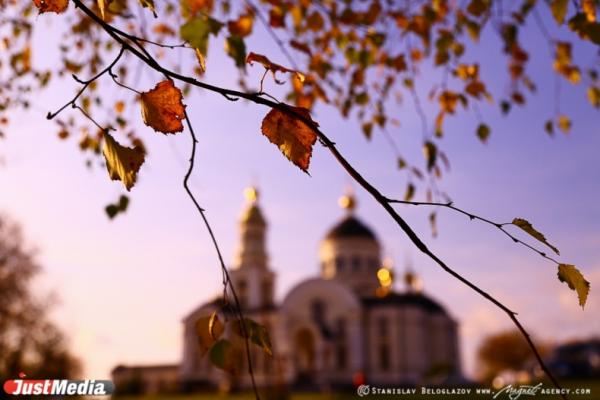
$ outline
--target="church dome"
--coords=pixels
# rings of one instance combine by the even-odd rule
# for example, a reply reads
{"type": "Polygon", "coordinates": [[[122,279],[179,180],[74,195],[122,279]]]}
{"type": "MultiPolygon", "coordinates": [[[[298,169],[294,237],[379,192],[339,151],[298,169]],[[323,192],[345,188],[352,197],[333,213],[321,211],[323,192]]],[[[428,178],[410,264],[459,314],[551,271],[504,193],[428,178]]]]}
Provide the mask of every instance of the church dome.
{"type": "Polygon", "coordinates": [[[330,230],[330,232],[326,235],[326,239],[356,238],[365,238],[375,240],[377,239],[373,231],[357,218],[352,215],[349,215],[330,230]]]}

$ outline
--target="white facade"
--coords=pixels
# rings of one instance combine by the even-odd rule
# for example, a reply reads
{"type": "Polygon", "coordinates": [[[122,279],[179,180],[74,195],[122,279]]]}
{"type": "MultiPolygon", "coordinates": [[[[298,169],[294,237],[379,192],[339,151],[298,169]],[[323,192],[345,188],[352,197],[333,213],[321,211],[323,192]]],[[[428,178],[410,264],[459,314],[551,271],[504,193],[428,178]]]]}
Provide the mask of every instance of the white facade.
{"type": "MultiPolygon", "coordinates": [[[[273,357],[268,356],[257,346],[252,346],[252,357],[256,381],[259,386],[293,386],[316,389],[351,385],[363,382],[381,385],[408,385],[460,378],[457,324],[439,304],[413,287],[399,293],[391,291],[380,293],[377,272],[381,265],[381,245],[374,233],[354,215],[354,198],[347,197],[345,201],[348,215],[327,234],[320,247],[321,276],[305,280],[294,287],[278,306],[273,302],[275,274],[269,266],[265,242],[267,226],[254,191],[240,221],[241,243],[230,275],[246,316],[268,327],[273,345],[273,357]]],[[[200,357],[195,329],[196,320],[216,310],[224,311],[222,298],[198,307],[184,319],[184,341],[183,358],[180,368],[181,382],[185,388],[250,386],[249,376],[244,368],[233,378],[211,366],[208,357],[200,357]]]]}

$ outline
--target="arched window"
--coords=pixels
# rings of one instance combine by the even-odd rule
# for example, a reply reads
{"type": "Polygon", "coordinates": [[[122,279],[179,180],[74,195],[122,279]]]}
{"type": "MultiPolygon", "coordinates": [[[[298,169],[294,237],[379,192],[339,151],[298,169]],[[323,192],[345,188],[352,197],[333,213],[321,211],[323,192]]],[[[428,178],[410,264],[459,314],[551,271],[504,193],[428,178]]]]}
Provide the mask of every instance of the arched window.
{"type": "Polygon", "coordinates": [[[335,357],[335,361],[337,370],[345,370],[347,367],[347,335],[346,320],[343,318],[338,318],[336,321],[336,336],[335,357]]]}
{"type": "Polygon", "coordinates": [[[271,280],[267,278],[268,279],[264,279],[261,283],[261,303],[263,307],[269,306],[273,304],[273,289],[271,280]]]}
{"type": "Polygon", "coordinates": [[[325,320],[326,307],[325,303],[321,300],[319,299],[315,299],[311,304],[311,314],[313,321],[314,321],[318,324],[322,324],[325,320]]]}
{"type": "Polygon", "coordinates": [[[379,347],[379,364],[380,370],[384,371],[388,371],[390,368],[389,345],[388,347],[387,343],[382,343],[379,347]]]}
{"type": "Polygon", "coordinates": [[[378,347],[379,368],[383,371],[388,371],[390,368],[390,358],[389,335],[389,325],[388,317],[382,316],[377,319],[377,332],[379,344],[378,347]]]}
{"type": "Polygon", "coordinates": [[[237,284],[237,294],[241,307],[246,307],[247,305],[247,283],[244,279],[240,279],[237,284]]]}

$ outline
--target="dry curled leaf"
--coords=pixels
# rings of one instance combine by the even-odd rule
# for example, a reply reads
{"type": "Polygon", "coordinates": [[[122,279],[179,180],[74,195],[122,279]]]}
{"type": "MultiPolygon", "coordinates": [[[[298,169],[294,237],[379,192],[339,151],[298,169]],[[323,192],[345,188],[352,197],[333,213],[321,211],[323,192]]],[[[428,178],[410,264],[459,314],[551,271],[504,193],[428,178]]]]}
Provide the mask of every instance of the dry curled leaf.
{"type": "Polygon", "coordinates": [[[38,8],[40,13],[49,12],[54,12],[58,14],[64,12],[68,6],[69,0],[34,0],[34,5],[38,8]]]}
{"type": "Polygon", "coordinates": [[[288,106],[290,113],[277,109],[273,109],[267,114],[263,120],[261,128],[262,133],[274,144],[278,146],[280,150],[288,159],[305,172],[307,172],[312,154],[312,148],[316,140],[317,136],[313,129],[319,125],[312,120],[309,112],[306,108],[288,106]],[[313,125],[312,127],[308,125],[298,117],[294,117],[292,113],[303,117],[313,125]]]}
{"type": "Polygon", "coordinates": [[[108,172],[112,180],[121,180],[128,191],[133,187],[136,181],[137,173],[144,161],[145,156],[143,151],[139,148],[129,148],[121,145],[108,133],[104,133],[104,137],[103,154],[105,158],[108,172]]]}
{"type": "Polygon", "coordinates": [[[583,309],[585,305],[590,288],[590,284],[584,277],[581,273],[574,265],[564,264],[559,264],[558,269],[558,279],[562,282],[566,282],[570,289],[576,291],[578,295],[579,303],[583,309]]]}
{"type": "Polygon", "coordinates": [[[526,220],[521,218],[515,218],[512,222],[513,225],[517,226],[530,235],[546,245],[553,250],[556,254],[560,254],[558,249],[554,246],[550,244],[542,233],[533,228],[532,224],[526,220]]]}
{"type": "Polygon", "coordinates": [[[255,62],[258,62],[263,65],[265,69],[271,71],[274,81],[280,84],[284,83],[276,79],[276,72],[289,73],[293,74],[302,82],[304,82],[305,78],[304,74],[303,74],[298,71],[287,68],[275,63],[271,62],[266,56],[256,53],[250,52],[246,59],[246,63],[251,65],[255,62]]]}
{"type": "Polygon", "coordinates": [[[157,131],[167,134],[181,132],[183,129],[182,121],[185,117],[185,107],[182,102],[182,93],[174,84],[172,80],[165,80],[157,84],[154,89],[141,94],[141,106],[144,123],[157,131]]]}
{"type": "Polygon", "coordinates": [[[224,331],[224,326],[218,317],[216,312],[214,312],[209,316],[204,316],[197,320],[195,325],[198,342],[201,354],[204,355],[215,343],[220,337],[224,331]]]}

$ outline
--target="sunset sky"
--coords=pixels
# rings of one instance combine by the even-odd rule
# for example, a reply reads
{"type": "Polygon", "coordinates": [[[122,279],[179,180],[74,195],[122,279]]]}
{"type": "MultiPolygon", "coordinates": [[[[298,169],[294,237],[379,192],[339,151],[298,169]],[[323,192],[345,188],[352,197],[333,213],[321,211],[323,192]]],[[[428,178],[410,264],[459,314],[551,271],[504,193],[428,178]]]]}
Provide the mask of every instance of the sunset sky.
{"type": "MultiPolygon", "coordinates": [[[[0,211],[22,225],[29,246],[36,249],[44,272],[39,281],[40,293],[54,292],[58,299],[53,315],[70,337],[74,352],[84,360],[88,378],[104,378],[116,364],[177,363],[182,353],[181,320],[191,310],[221,291],[221,277],[214,249],[198,215],[182,187],[191,142],[187,131],[168,138],[143,125],[139,117],[139,131],[150,152],[132,191],[129,211],[110,222],[103,208],[124,192],[121,182],[110,181],[103,165],[85,168],[85,156],[78,150],[77,137],[62,142],[56,137],[57,125],[45,119],[46,112],[65,104],[78,87],[71,79],[59,81],[35,98],[31,110],[12,114],[6,140],[0,140],[0,211]]],[[[544,121],[554,115],[555,78],[546,46],[537,29],[526,29],[525,47],[537,55],[528,67],[540,90],[525,106],[502,118],[497,105],[482,107],[482,115],[493,130],[487,146],[475,137],[476,120],[470,111],[449,119],[440,145],[450,159],[452,169],[440,183],[459,207],[504,223],[521,216],[532,222],[561,252],[560,260],[577,265],[591,283],[591,292],[584,312],[578,305],[576,294],[556,279],[556,266],[513,242],[496,229],[447,210],[439,210],[439,237],[431,237],[425,208],[397,207],[436,254],[458,271],[519,313],[522,323],[540,340],[556,341],[600,335],[600,175],[598,113],[587,101],[583,86],[573,87],[562,79],[560,109],[574,121],[571,133],[549,137],[543,130],[544,121]]],[[[219,95],[197,91],[185,100],[200,141],[192,187],[209,218],[227,261],[232,261],[238,241],[237,220],[243,206],[242,188],[255,183],[261,191],[260,203],[269,222],[268,245],[271,266],[277,273],[277,294],[280,301],[292,286],[319,273],[317,251],[320,240],[343,215],[336,201],[351,180],[325,149],[316,144],[308,176],[293,166],[260,133],[260,123],[268,109],[257,105],[229,102],[219,95]]],[[[392,257],[398,274],[410,263],[423,280],[426,293],[440,301],[459,322],[465,373],[475,374],[475,349],[484,336],[512,326],[507,316],[444,272],[414,248],[402,232],[368,194],[354,185],[359,204],[357,213],[379,235],[386,255],[392,257]]],[[[313,116],[360,172],[390,197],[403,197],[406,175],[397,170],[393,151],[378,131],[370,143],[363,136],[355,120],[342,120],[332,108],[318,107],[313,116]]],[[[498,49],[497,38],[489,33],[481,41],[488,44],[470,49],[471,59],[479,59],[484,81],[498,93],[507,92],[506,61],[498,49]]],[[[400,148],[411,161],[422,163],[420,124],[411,101],[390,110],[402,125],[391,130],[400,148]]],[[[211,44],[205,80],[233,88],[237,77],[229,59],[221,52],[221,38],[211,44]]],[[[46,47],[33,61],[52,63],[58,56],[59,30],[47,15],[38,17],[38,32],[33,45],[46,47]]],[[[248,48],[285,64],[285,60],[265,35],[259,35],[248,48]]],[[[574,59],[588,65],[597,57],[589,46],[576,47],[574,59]]],[[[161,78],[147,73],[137,89],[148,90],[161,78]]],[[[426,94],[434,79],[424,71],[417,87],[426,94]]],[[[436,106],[423,98],[429,119],[435,116],[436,106]]],[[[253,67],[249,76],[259,79],[260,67],[253,67]]],[[[140,109],[128,108],[127,112],[137,116],[140,109]]],[[[267,88],[280,93],[270,82],[267,88]]]]}

